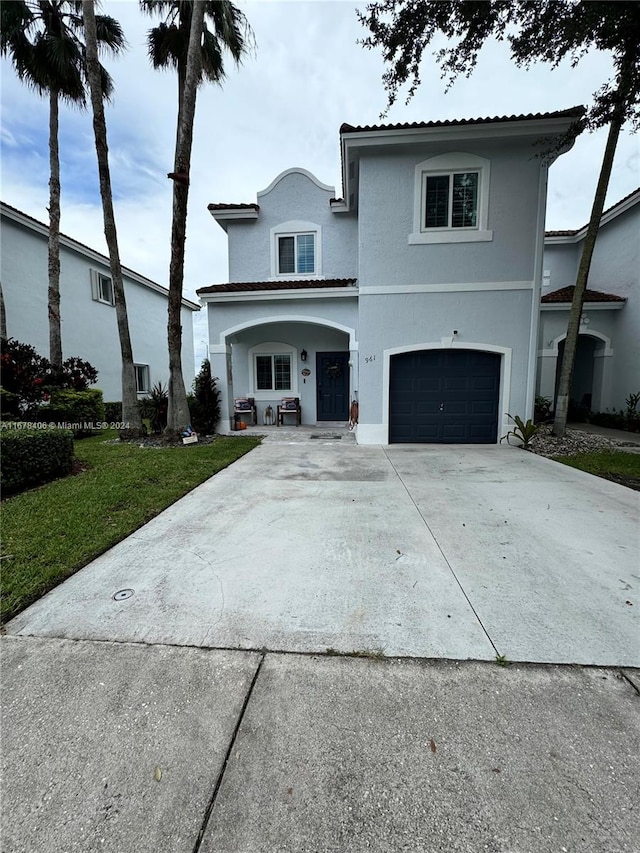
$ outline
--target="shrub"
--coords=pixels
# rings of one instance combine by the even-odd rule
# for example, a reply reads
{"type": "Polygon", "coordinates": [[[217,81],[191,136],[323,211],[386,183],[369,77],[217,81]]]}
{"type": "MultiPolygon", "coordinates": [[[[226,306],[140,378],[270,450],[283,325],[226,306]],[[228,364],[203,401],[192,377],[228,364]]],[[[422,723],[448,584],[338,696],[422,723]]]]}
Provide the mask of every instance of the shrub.
{"type": "Polygon", "coordinates": [[[501,437],[500,442],[506,439],[508,444],[510,444],[509,438],[512,436],[521,443],[522,449],[529,450],[531,440],[539,431],[542,425],[534,424],[530,418],[525,423],[518,415],[513,416],[508,413],[506,414],[515,424],[514,428],[501,437]]]}
{"type": "Polygon", "coordinates": [[[87,361],[85,361],[75,355],[63,361],[62,370],[56,373],[52,370],[50,385],[62,389],[66,389],[80,391],[88,390],[89,386],[96,383],[98,378],[98,371],[87,361]]]}
{"type": "Polygon", "coordinates": [[[12,494],[70,473],[72,469],[73,455],[73,436],[70,431],[59,429],[31,429],[19,430],[5,426],[0,432],[2,447],[2,464],[0,479],[3,493],[12,494]]]}
{"type": "Polygon", "coordinates": [[[534,423],[547,423],[550,419],[550,415],[552,406],[552,402],[550,398],[542,396],[535,396],[534,415],[534,423]]]}
{"type": "Polygon", "coordinates": [[[48,361],[37,353],[34,347],[9,338],[2,340],[0,357],[2,368],[2,395],[3,413],[18,419],[35,413],[38,402],[42,399],[51,374],[51,367],[48,361]]]}
{"type": "Polygon", "coordinates": [[[220,418],[220,393],[217,387],[217,379],[212,377],[210,361],[206,358],[202,363],[201,368],[193,383],[194,395],[189,395],[188,400],[191,417],[191,425],[195,431],[204,434],[213,434],[220,418]]]}
{"type": "Polygon", "coordinates": [[[104,405],[105,409],[105,421],[109,423],[118,423],[122,422],[122,402],[118,401],[114,402],[110,401],[105,401],[104,405]]]}
{"type": "Polygon", "coordinates": [[[71,428],[76,436],[89,434],[96,425],[105,421],[105,410],[101,391],[96,388],[83,391],[63,390],[56,390],[51,395],[50,405],[46,408],[42,407],[40,411],[40,418],[49,422],[64,424],[73,424],[71,428]]]}
{"type": "Polygon", "coordinates": [[[168,388],[158,381],[152,388],[148,396],[139,400],[141,414],[142,418],[150,421],[152,433],[160,434],[167,426],[168,403],[168,388]]]}
{"type": "Polygon", "coordinates": [[[64,360],[61,370],[56,371],[47,359],[39,355],[33,346],[9,338],[3,339],[1,349],[3,418],[28,420],[41,419],[37,408],[41,402],[48,399],[52,391],[59,389],[67,389],[77,391],[84,391],[97,381],[98,372],[90,363],[75,356],[64,360]]]}

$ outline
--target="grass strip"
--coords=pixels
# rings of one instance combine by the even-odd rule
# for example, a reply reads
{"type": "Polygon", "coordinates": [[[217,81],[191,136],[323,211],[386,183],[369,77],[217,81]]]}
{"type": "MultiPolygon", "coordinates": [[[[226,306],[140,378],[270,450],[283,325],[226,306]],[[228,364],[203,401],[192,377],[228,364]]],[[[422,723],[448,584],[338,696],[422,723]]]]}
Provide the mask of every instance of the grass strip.
{"type": "Polygon", "coordinates": [[[103,434],[75,442],[75,457],[87,469],[78,474],[63,478],[3,501],[2,550],[0,585],[0,618],[5,622],[96,557],[133,532],[198,485],[242,456],[260,443],[260,439],[249,437],[220,437],[210,444],[175,447],[141,447],[135,444],[105,443],[117,434],[103,434]]]}
{"type": "Polygon", "coordinates": [[[569,456],[559,456],[553,457],[555,461],[587,472],[600,477],[605,478],[640,491],[640,454],[621,451],[595,451],[569,456]]]}

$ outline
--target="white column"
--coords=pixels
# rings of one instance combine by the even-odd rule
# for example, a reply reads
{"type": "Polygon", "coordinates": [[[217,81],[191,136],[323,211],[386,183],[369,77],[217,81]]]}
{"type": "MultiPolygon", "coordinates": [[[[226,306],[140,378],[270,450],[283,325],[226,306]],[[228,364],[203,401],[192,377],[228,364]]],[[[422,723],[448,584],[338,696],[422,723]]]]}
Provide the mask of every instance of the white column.
{"type": "Polygon", "coordinates": [[[217,429],[218,434],[225,434],[231,431],[233,420],[233,384],[231,354],[231,346],[224,344],[218,344],[209,346],[209,353],[212,376],[218,377],[218,386],[220,393],[220,419],[217,429]]]}

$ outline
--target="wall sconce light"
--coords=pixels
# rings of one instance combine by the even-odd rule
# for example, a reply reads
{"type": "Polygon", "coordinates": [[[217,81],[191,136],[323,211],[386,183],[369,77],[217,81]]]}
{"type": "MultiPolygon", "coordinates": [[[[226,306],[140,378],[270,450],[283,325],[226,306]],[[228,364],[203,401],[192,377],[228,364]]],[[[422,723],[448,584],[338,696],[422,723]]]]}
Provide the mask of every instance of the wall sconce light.
{"type": "Polygon", "coordinates": [[[306,350],[304,349],[303,349],[300,354],[300,357],[302,362],[306,362],[307,361],[307,357],[308,355],[306,350]]]}

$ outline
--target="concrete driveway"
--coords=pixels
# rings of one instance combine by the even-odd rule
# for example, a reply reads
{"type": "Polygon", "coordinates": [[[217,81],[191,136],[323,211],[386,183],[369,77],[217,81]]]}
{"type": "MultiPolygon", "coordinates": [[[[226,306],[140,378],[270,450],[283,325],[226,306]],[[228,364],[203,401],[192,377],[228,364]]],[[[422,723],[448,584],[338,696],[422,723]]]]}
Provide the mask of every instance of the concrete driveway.
{"type": "Polygon", "coordinates": [[[514,661],[640,666],[639,642],[638,493],[514,448],[489,446],[421,446],[363,447],[337,440],[286,441],[267,442],[201,486],[10,622],[7,633],[32,636],[290,652],[362,651],[408,657],[493,660],[498,653],[514,661]],[[122,601],[113,598],[122,589],[134,592],[122,601]]]}

